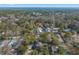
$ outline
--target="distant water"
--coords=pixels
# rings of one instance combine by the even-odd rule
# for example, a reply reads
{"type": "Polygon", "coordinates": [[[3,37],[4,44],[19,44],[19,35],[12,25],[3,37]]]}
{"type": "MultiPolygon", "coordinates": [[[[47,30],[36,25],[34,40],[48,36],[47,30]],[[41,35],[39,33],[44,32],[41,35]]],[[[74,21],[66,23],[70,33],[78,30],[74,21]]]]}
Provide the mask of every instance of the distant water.
{"type": "Polygon", "coordinates": [[[79,8],[71,7],[70,8],[64,7],[0,7],[0,10],[79,10],[79,8]]]}

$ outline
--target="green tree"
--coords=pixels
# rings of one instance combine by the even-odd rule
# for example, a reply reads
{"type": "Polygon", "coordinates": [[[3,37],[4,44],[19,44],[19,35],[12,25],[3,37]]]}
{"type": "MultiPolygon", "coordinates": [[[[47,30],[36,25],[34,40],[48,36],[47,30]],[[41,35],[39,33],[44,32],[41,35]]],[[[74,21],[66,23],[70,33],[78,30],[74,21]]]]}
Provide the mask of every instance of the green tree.
{"type": "Polygon", "coordinates": [[[38,49],[40,49],[39,52],[39,54],[44,55],[49,55],[49,53],[48,46],[42,46],[38,49]]]}
{"type": "Polygon", "coordinates": [[[42,33],[39,38],[40,38],[40,41],[43,42],[47,42],[48,40],[48,34],[50,33],[42,33]]]}
{"type": "Polygon", "coordinates": [[[34,42],[36,40],[36,36],[33,34],[25,33],[24,36],[24,38],[28,44],[34,42]]]}
{"type": "Polygon", "coordinates": [[[38,55],[39,54],[37,50],[32,50],[34,51],[30,54],[33,55],[38,55]]]}
{"type": "Polygon", "coordinates": [[[64,48],[60,46],[59,46],[58,50],[58,54],[59,54],[63,55],[65,52],[64,48]]]}
{"type": "Polygon", "coordinates": [[[0,40],[4,40],[4,36],[0,33],[0,40]]]}
{"type": "Polygon", "coordinates": [[[27,49],[27,44],[25,40],[22,44],[22,45],[19,46],[17,50],[18,50],[18,54],[22,54],[20,55],[24,54],[27,49]]]}
{"type": "Polygon", "coordinates": [[[51,36],[52,40],[52,43],[55,45],[60,45],[60,43],[58,39],[55,35],[55,34],[52,33],[52,38],[51,36]]]}
{"type": "Polygon", "coordinates": [[[0,32],[3,32],[5,30],[6,24],[2,22],[0,24],[0,32]]]}
{"type": "Polygon", "coordinates": [[[64,30],[64,26],[65,24],[61,22],[59,25],[59,29],[60,27],[59,31],[62,32],[64,30]]]}
{"type": "Polygon", "coordinates": [[[72,39],[71,35],[72,37],[72,33],[70,32],[66,32],[64,36],[65,43],[66,42],[68,42],[72,39]]]}
{"type": "Polygon", "coordinates": [[[71,32],[65,32],[64,38],[65,37],[66,38],[70,38],[72,34],[71,32]]]}

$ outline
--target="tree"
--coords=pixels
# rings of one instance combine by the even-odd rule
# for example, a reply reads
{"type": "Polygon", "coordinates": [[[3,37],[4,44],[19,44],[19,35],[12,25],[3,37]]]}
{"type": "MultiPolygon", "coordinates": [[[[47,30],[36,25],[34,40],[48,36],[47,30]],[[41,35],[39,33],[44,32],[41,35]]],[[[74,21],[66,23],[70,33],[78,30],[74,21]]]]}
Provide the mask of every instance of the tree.
{"type": "Polygon", "coordinates": [[[52,33],[52,38],[51,36],[52,42],[52,44],[56,45],[60,45],[60,41],[59,43],[57,36],[56,38],[55,34],[52,33]]]}
{"type": "Polygon", "coordinates": [[[70,38],[72,34],[71,32],[65,32],[64,38],[65,37],[66,38],[70,38]]]}
{"type": "Polygon", "coordinates": [[[21,55],[24,54],[27,49],[27,45],[26,41],[23,41],[21,45],[17,48],[17,53],[21,55]]]}
{"type": "Polygon", "coordinates": [[[39,54],[44,55],[49,55],[49,53],[48,46],[43,46],[39,47],[39,52],[38,50],[39,54]]]}
{"type": "Polygon", "coordinates": [[[37,50],[32,50],[34,51],[30,54],[33,55],[38,55],[39,54],[37,50]]]}
{"type": "Polygon", "coordinates": [[[0,33],[0,40],[4,40],[4,36],[0,33]]]}
{"type": "Polygon", "coordinates": [[[40,38],[40,41],[43,42],[48,42],[48,37],[49,33],[42,33],[39,38],[40,38]]]}
{"type": "Polygon", "coordinates": [[[64,30],[64,26],[65,24],[61,22],[59,25],[60,30],[58,31],[62,32],[64,30]]]}
{"type": "Polygon", "coordinates": [[[66,32],[64,36],[64,40],[65,42],[69,42],[72,38],[71,35],[72,37],[72,33],[70,32],[66,32]]]}
{"type": "Polygon", "coordinates": [[[26,33],[24,34],[24,38],[28,44],[34,42],[36,40],[36,36],[34,34],[26,33]]]}
{"type": "Polygon", "coordinates": [[[59,46],[58,50],[58,54],[59,54],[63,55],[65,52],[64,48],[60,46],[59,46]]]}
{"type": "Polygon", "coordinates": [[[3,22],[1,22],[0,25],[0,32],[3,32],[5,30],[6,24],[3,22]]]}

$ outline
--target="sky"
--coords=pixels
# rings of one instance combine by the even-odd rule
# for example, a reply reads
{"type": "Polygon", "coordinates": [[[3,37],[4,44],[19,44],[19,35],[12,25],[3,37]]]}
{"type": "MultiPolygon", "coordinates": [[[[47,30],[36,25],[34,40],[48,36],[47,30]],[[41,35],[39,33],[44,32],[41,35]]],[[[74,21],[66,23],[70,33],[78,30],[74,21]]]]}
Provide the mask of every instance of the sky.
{"type": "Polygon", "coordinates": [[[0,4],[0,7],[79,7],[79,4],[0,4]]]}

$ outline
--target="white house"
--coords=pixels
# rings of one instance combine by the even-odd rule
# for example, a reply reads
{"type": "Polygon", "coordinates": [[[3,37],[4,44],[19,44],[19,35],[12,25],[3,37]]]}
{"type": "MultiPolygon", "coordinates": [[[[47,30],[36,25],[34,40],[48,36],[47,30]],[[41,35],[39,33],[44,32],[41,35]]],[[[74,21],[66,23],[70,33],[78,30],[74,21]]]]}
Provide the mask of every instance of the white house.
{"type": "Polygon", "coordinates": [[[38,27],[37,30],[37,34],[39,34],[43,32],[43,29],[40,27],[38,27]]]}
{"type": "Polygon", "coordinates": [[[53,27],[52,32],[56,33],[54,32],[58,32],[59,28],[54,28],[53,27]]]}

